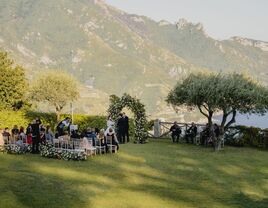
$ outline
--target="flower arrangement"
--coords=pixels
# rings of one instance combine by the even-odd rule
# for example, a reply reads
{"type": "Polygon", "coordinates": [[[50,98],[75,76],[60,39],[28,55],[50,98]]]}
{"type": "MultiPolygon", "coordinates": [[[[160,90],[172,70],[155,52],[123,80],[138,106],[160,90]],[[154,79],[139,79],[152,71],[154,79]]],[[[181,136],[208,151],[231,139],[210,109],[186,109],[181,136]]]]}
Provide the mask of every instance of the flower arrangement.
{"type": "Polygon", "coordinates": [[[5,145],[5,152],[7,152],[9,154],[25,154],[27,151],[27,147],[23,145],[22,146],[14,144],[7,144],[9,145],[5,145]]]}
{"type": "Polygon", "coordinates": [[[139,99],[134,98],[127,94],[125,94],[120,98],[114,95],[110,96],[110,105],[108,110],[108,114],[112,117],[113,121],[117,119],[119,114],[122,110],[124,107],[128,107],[134,114],[134,120],[135,126],[134,131],[136,143],[145,143],[147,140],[148,135],[147,130],[147,121],[146,117],[145,106],[141,103],[139,99]]]}
{"type": "Polygon", "coordinates": [[[42,157],[52,158],[57,159],[68,160],[83,161],[87,159],[87,156],[85,152],[69,150],[70,149],[59,149],[55,148],[52,144],[45,144],[41,146],[41,150],[40,152],[42,157]]]}

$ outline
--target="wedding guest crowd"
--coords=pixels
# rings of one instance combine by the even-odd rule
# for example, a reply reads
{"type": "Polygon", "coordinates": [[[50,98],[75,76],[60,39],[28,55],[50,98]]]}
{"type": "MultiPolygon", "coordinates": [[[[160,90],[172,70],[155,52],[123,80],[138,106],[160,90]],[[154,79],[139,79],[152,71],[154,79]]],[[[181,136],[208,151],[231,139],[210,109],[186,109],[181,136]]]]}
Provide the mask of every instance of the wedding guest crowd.
{"type": "MultiPolygon", "coordinates": [[[[198,130],[197,125],[193,122],[192,122],[190,127],[185,129],[184,133],[185,133],[182,139],[184,139],[186,143],[192,143],[192,144],[196,142],[195,138],[200,135],[200,145],[205,146],[214,145],[214,138],[219,138],[220,134],[220,128],[216,123],[209,127],[209,124],[206,124],[202,131],[199,132],[199,135],[198,134],[198,130]]],[[[171,136],[173,143],[178,142],[182,134],[182,130],[180,126],[179,126],[177,122],[174,122],[169,131],[170,133],[171,131],[171,136]]]]}
{"type": "Polygon", "coordinates": [[[100,129],[92,127],[88,127],[83,131],[80,134],[77,129],[70,129],[71,123],[71,119],[68,117],[63,120],[56,126],[56,130],[55,134],[54,134],[50,125],[44,126],[39,118],[34,119],[31,123],[29,123],[26,128],[22,127],[18,128],[17,124],[12,128],[11,133],[7,127],[3,131],[1,128],[0,146],[5,144],[11,144],[24,145],[22,144],[32,145],[32,154],[38,154],[40,150],[40,143],[49,143],[53,144],[57,141],[69,141],[77,139],[85,139],[91,142],[90,144],[93,146],[98,146],[105,147],[106,151],[108,151],[108,145],[112,145],[116,146],[116,149],[119,150],[119,144],[123,144],[129,141],[129,120],[128,116],[124,113],[120,113],[119,118],[114,121],[112,119],[109,115],[107,122],[106,128],[100,129]]]}

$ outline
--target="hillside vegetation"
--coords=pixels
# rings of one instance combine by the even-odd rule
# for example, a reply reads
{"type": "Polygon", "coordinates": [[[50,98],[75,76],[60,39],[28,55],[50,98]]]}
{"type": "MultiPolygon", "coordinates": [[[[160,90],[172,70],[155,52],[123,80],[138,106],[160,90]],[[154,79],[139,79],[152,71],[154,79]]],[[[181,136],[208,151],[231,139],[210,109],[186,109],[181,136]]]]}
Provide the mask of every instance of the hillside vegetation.
{"type": "Polygon", "coordinates": [[[126,92],[140,98],[146,104],[149,114],[161,116],[160,112],[166,114],[173,112],[165,104],[165,97],[174,84],[191,72],[211,70],[224,71],[244,71],[258,77],[262,82],[267,79],[268,58],[267,43],[238,37],[223,41],[215,40],[207,35],[201,23],[195,24],[182,19],[175,24],[164,21],[157,22],[143,16],[129,14],[108,5],[102,1],[98,0],[1,0],[0,5],[0,48],[9,51],[13,58],[28,69],[28,78],[32,78],[37,70],[60,68],[65,70],[77,77],[81,81],[83,91],[81,100],[77,103],[79,113],[86,113],[97,110],[105,113],[104,105],[98,106],[98,102],[94,102],[94,97],[102,97],[101,101],[106,100],[109,94],[121,95],[126,92]],[[90,101],[92,106],[87,105],[90,101]]]}

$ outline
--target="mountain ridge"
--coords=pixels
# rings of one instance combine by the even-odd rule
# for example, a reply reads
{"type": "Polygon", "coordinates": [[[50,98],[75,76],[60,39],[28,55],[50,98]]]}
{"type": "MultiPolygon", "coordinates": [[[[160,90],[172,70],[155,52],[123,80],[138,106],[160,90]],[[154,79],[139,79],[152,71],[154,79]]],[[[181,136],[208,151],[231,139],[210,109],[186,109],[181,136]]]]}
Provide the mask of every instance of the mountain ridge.
{"type": "MultiPolygon", "coordinates": [[[[234,71],[247,72],[264,82],[267,78],[268,58],[268,52],[262,50],[254,45],[245,45],[237,40],[216,40],[206,34],[204,27],[201,23],[192,23],[182,19],[176,23],[170,23],[164,20],[158,22],[146,17],[128,13],[109,5],[100,0],[60,0],[56,1],[50,0],[45,1],[39,0],[1,0],[0,5],[0,47],[10,52],[15,59],[29,70],[28,75],[30,79],[40,70],[59,68],[63,69],[74,75],[81,83],[83,87],[83,106],[77,108],[77,112],[91,113],[100,107],[86,94],[98,93],[103,95],[114,94],[120,95],[126,92],[141,99],[146,104],[149,114],[157,116],[172,114],[172,110],[165,104],[165,97],[174,84],[192,72],[201,71],[234,71]],[[91,102],[90,107],[86,107],[86,102],[91,102]]],[[[263,43],[259,41],[258,47],[263,43]]]]}

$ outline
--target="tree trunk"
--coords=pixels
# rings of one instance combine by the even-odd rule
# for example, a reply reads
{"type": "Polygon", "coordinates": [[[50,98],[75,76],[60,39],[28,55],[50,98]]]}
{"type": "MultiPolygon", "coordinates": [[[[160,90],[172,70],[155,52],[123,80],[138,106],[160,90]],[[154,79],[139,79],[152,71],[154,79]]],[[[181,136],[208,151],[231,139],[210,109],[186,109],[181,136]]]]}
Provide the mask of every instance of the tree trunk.
{"type": "Polygon", "coordinates": [[[232,124],[236,122],[236,120],[235,120],[237,112],[236,109],[233,109],[232,112],[232,119],[225,125],[224,130],[227,130],[232,124]]]}
{"type": "Polygon", "coordinates": [[[223,135],[221,133],[221,136],[220,134],[218,138],[215,137],[215,139],[214,150],[217,151],[221,150],[221,143],[223,135]]]}
{"type": "Polygon", "coordinates": [[[207,139],[208,141],[206,143],[208,144],[209,139],[210,140],[212,140],[214,144],[214,137],[215,139],[213,128],[213,124],[212,119],[213,115],[213,111],[209,111],[208,118],[208,123],[209,133],[209,137],[207,139]]]}
{"type": "Polygon", "coordinates": [[[60,121],[61,112],[60,111],[56,111],[57,121],[57,122],[61,122],[60,121]]]}
{"type": "Polygon", "coordinates": [[[56,110],[57,122],[60,122],[61,111],[63,107],[62,107],[58,105],[56,105],[56,110]]]}

